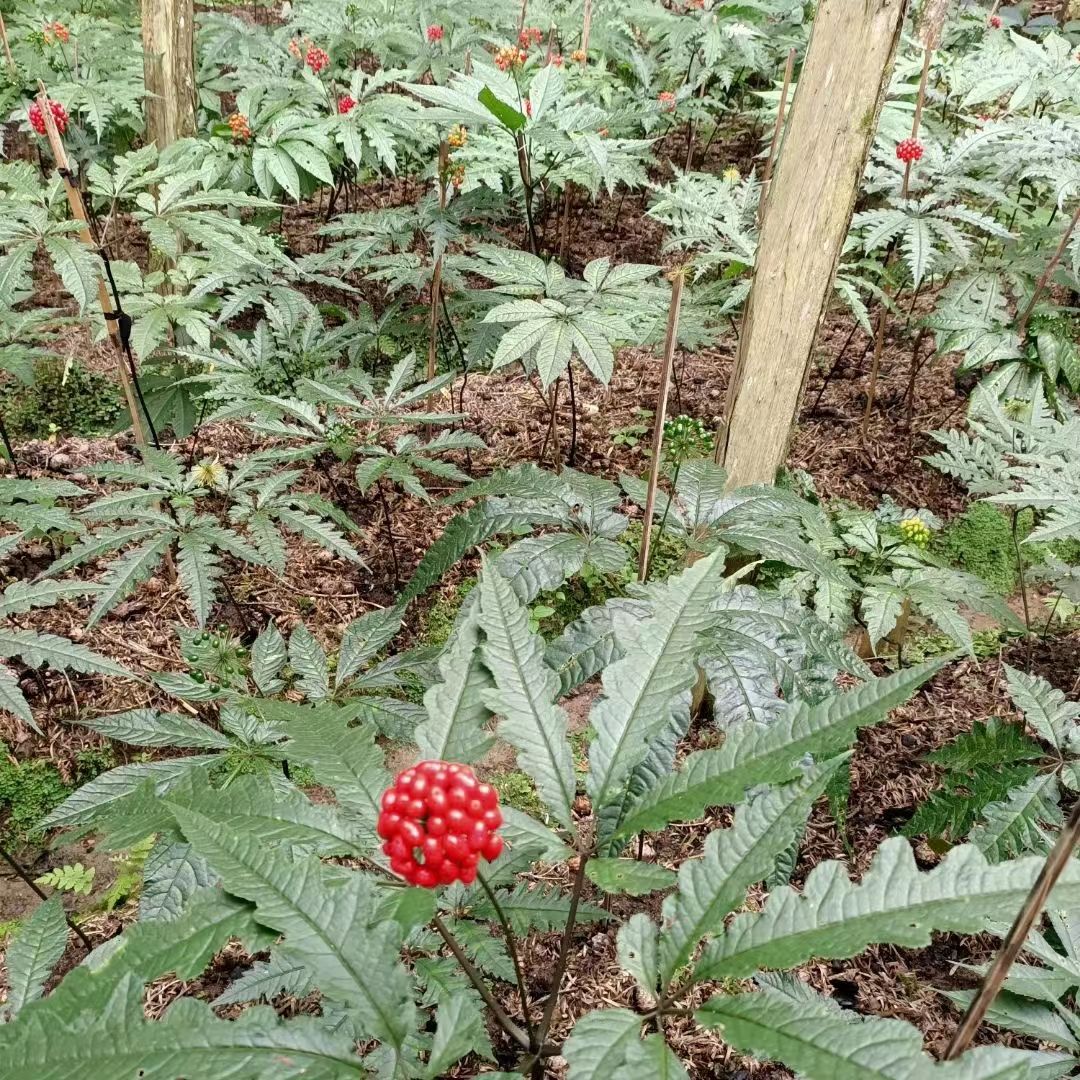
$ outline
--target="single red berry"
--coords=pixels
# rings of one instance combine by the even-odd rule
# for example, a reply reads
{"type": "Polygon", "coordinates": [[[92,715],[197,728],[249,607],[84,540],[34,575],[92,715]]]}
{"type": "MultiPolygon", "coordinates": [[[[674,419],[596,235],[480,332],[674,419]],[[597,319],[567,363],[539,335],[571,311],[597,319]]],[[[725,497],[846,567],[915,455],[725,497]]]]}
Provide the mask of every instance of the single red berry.
{"type": "Polygon", "coordinates": [[[346,115],[356,106],[356,102],[350,95],[346,94],[341,97],[338,101],[338,113],[341,115],[346,115]]]}
{"type": "Polygon", "coordinates": [[[475,880],[480,857],[490,861],[502,854],[503,842],[496,830],[503,824],[497,793],[490,785],[479,783],[469,767],[453,763],[423,762],[399,774],[394,783],[382,796],[376,830],[383,841],[382,850],[389,860],[391,871],[411,884],[425,889],[458,881],[468,884],[475,880]]]}
{"type": "Polygon", "coordinates": [[[901,141],[896,148],[896,155],[899,160],[908,164],[918,161],[923,157],[924,149],[921,143],[912,137],[901,141]]]}
{"type": "Polygon", "coordinates": [[[1001,17],[997,15],[992,15],[989,20],[989,26],[993,29],[1000,29],[1003,25],[1001,17]]]}
{"type": "Polygon", "coordinates": [[[429,43],[433,44],[442,40],[444,35],[444,29],[441,25],[433,24],[427,27],[426,32],[426,36],[429,43]]]}
{"type": "Polygon", "coordinates": [[[525,103],[525,110],[527,117],[531,118],[533,112],[531,99],[526,98],[525,103]]]}

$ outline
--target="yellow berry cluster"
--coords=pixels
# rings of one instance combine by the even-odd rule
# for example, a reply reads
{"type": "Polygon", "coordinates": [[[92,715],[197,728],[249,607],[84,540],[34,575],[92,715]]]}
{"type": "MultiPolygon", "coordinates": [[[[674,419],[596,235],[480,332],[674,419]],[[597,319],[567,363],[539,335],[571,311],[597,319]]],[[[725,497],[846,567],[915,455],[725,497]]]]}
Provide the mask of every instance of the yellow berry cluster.
{"type": "Polygon", "coordinates": [[[931,531],[924,521],[916,517],[910,517],[900,521],[899,531],[902,538],[905,542],[919,548],[927,548],[931,537],[931,531]]]}
{"type": "Polygon", "coordinates": [[[456,149],[464,147],[467,141],[467,130],[463,125],[455,124],[450,130],[447,139],[449,147],[456,149]]]}

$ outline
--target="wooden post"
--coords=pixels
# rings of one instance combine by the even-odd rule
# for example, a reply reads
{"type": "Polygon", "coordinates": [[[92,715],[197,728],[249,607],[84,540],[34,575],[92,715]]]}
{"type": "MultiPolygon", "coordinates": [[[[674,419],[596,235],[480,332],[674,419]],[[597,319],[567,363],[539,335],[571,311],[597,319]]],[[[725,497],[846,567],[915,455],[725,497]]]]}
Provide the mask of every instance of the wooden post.
{"type": "Polygon", "coordinates": [[[681,266],[672,274],[672,289],[663,355],[661,377],[654,417],[650,470],[644,514],[642,541],[640,551],[638,574],[638,582],[644,582],[648,575],[653,517],[662,456],[663,434],[677,338],[682,294],[686,268],[681,266]]]}
{"type": "MultiPolygon", "coordinates": [[[[50,108],[48,95],[44,85],[40,80],[38,102],[46,127],[46,134],[57,169],[63,179],[72,216],[80,223],[80,240],[89,247],[96,250],[81,192],[74,184],[67,156],[50,108]]],[[[109,317],[115,311],[104,278],[98,277],[98,298],[105,320],[105,324],[117,355],[117,365],[120,381],[132,421],[134,435],[138,446],[145,447],[146,441],[141,417],[126,364],[127,358],[117,320],[109,317]]]]}
{"type": "Polygon", "coordinates": [[[785,67],[783,83],[776,122],[771,143],[763,174],[762,186],[757,213],[759,227],[762,220],[776,156],[784,124],[787,102],[791,84],[796,53],[796,49],[792,47],[789,51],[785,67]]]}
{"type": "Polygon", "coordinates": [[[17,78],[18,70],[11,51],[2,12],[0,12],[0,40],[2,43],[6,61],[13,79],[17,78]]]}
{"type": "Polygon", "coordinates": [[[194,134],[196,97],[194,69],[194,16],[192,0],[141,0],[142,38],[144,57],[144,83],[148,95],[145,107],[148,139],[156,144],[160,152],[179,139],[194,134]]]}
{"type": "Polygon", "coordinates": [[[769,210],[761,230],[753,282],[746,308],[722,426],[717,439],[717,459],[727,470],[731,486],[772,482],[785,459],[790,433],[813,356],[814,346],[831,294],[835,274],[888,83],[908,0],[824,0],[819,4],[770,195],[769,210]]]}
{"type": "MultiPolygon", "coordinates": [[[[442,255],[435,258],[430,289],[429,343],[427,361],[427,380],[434,379],[436,372],[437,348],[437,336],[441,295],[442,255]]],[[[439,210],[445,210],[447,198],[447,173],[449,162],[449,146],[445,139],[440,142],[438,160],[439,210]]]]}
{"type": "Polygon", "coordinates": [[[584,4],[582,37],[580,46],[581,50],[584,55],[581,61],[583,65],[587,63],[587,58],[591,28],[592,8],[592,0],[585,0],[584,4]]]}

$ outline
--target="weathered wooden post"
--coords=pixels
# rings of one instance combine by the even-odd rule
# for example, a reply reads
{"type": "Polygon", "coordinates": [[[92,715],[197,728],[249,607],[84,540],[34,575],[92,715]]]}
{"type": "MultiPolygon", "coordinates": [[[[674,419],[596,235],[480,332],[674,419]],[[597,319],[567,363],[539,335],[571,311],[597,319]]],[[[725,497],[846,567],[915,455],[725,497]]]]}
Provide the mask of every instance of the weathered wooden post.
{"type": "Polygon", "coordinates": [[[732,486],[772,481],[785,460],[790,433],[812,359],[815,341],[831,295],[832,285],[887,86],[908,0],[822,0],[818,7],[807,54],[795,94],[783,147],[771,185],[759,242],[753,282],[745,312],[722,425],[717,441],[717,460],[726,467],[732,486]]]}
{"type": "Polygon", "coordinates": [[[145,106],[148,139],[156,144],[160,152],[178,139],[195,134],[196,93],[194,67],[194,21],[193,0],[141,0],[142,41],[144,56],[144,83],[148,95],[145,106]]]}

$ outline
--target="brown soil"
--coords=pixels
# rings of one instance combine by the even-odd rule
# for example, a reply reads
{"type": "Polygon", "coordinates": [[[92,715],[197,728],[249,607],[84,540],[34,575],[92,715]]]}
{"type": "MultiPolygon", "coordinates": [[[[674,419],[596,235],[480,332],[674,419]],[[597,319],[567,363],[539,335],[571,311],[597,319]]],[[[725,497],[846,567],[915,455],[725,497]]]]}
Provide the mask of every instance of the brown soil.
{"type": "MultiPolygon", "coordinates": [[[[886,493],[905,506],[925,506],[947,518],[962,506],[961,491],[918,460],[932,445],[925,431],[962,423],[965,401],[947,360],[928,361],[929,342],[923,342],[911,416],[906,405],[914,339],[895,324],[888,338],[866,441],[859,436],[869,377],[868,339],[844,311],[827,317],[791,448],[790,466],[809,471],[821,496],[872,506],[886,493]]],[[[850,844],[854,874],[864,870],[876,845],[896,831],[934,784],[935,773],[923,756],[981,719],[1009,709],[996,660],[958,663],[935,679],[888,723],[861,734],[852,763],[852,793],[844,838],[823,801],[812,814],[795,881],[825,858],[845,858],[850,844]]],[[[214,615],[238,630],[273,619],[285,630],[302,621],[327,644],[335,646],[343,625],[364,612],[388,603],[395,593],[384,524],[373,502],[351,495],[344,506],[364,531],[357,545],[370,556],[371,569],[357,568],[293,538],[285,576],[233,564],[228,577],[238,604],[224,603],[214,615]]],[[[882,946],[851,962],[809,965],[801,974],[816,988],[867,1011],[906,1019],[923,1029],[932,1048],[941,1049],[955,1018],[932,988],[956,984],[955,964],[984,958],[992,946],[983,939],[945,937],[919,953],[882,946]]],[[[0,718],[0,736],[18,757],[42,757],[69,771],[76,751],[103,741],[72,722],[79,716],[168,703],[166,697],[147,685],[47,671],[41,682],[22,679],[44,737],[7,717],[0,718]]],[[[155,576],[94,630],[84,630],[89,604],[72,601],[20,618],[24,626],[65,634],[134,667],[150,672],[183,667],[172,624],[190,619],[177,587],[155,576]]],[[[624,349],[609,388],[579,377],[575,466],[612,478],[646,467],[645,442],[633,448],[613,443],[613,434],[638,420],[637,409],[654,407],[660,368],[654,352],[624,349]]],[[[471,374],[463,397],[471,428],[487,441],[489,452],[472,456],[475,474],[511,462],[553,458],[550,441],[545,445],[547,411],[534,385],[521,374],[471,374]]],[[[643,214],[644,199],[632,194],[577,213],[573,227],[572,269],[602,254],[621,261],[662,262],[660,229],[643,214]]],[[[615,964],[614,929],[586,925],[576,934],[570,976],[553,1037],[565,1037],[575,1016],[595,1006],[639,1005],[632,983],[615,964]]],[[[736,339],[730,327],[711,347],[692,353],[678,351],[673,409],[713,422],[721,415],[736,339]]],[[[125,459],[132,453],[129,437],[24,444],[17,451],[21,468],[32,476],[65,475],[96,488],[82,471],[89,463],[125,459]]],[[[785,1070],[746,1062],[687,1019],[668,1020],[666,1034],[694,1078],[787,1077],[785,1070]]],[[[393,535],[404,577],[451,516],[450,509],[399,494],[392,499],[393,535]]],[[[1010,660],[1046,676],[1075,697],[1080,641],[1076,637],[1016,647],[1010,660]]],[[[147,1004],[155,1013],[184,992],[212,1000],[247,959],[233,946],[194,984],[165,979],[152,988],[147,1004]]],[[[709,830],[729,821],[724,810],[650,838],[645,855],[671,867],[698,853],[709,830]]],[[[259,445],[237,425],[215,424],[200,432],[197,454],[229,462],[259,445]]],[[[525,945],[531,992],[540,1000],[555,962],[558,935],[531,935],[525,945]]],[[[704,155],[709,168],[746,164],[758,147],[754,132],[723,132],[704,155]]],[[[303,205],[285,213],[287,247],[296,253],[311,249],[318,208],[303,205]]],[[[66,346],[85,365],[112,375],[116,358],[81,331],[73,331],[66,346]]],[[[0,877],[0,920],[27,910],[22,884],[0,877]]],[[[382,205],[416,197],[416,185],[401,181],[371,189],[369,199],[382,205]]],[[[95,942],[116,934],[126,915],[97,915],[86,924],[95,942]]],[[[566,867],[538,867],[528,880],[566,884],[566,867]]],[[[307,489],[335,495],[327,477],[312,467],[304,478],[307,489]]],[[[566,393],[560,399],[559,423],[565,455],[572,421],[566,393]]],[[[58,282],[44,281],[41,303],[65,307],[58,282]]],[[[140,251],[120,220],[117,246],[131,256],[140,251]]],[[[405,640],[417,634],[426,601],[410,611],[405,640]]],[[[43,547],[19,573],[38,572],[51,556],[43,547]]],[[[34,863],[35,873],[71,856],[59,851],[34,863]]],[[[681,130],[666,140],[677,161],[687,133],[681,130]]],[[[346,468],[336,469],[339,490],[355,491],[346,468]]],[[[279,1004],[294,1011],[317,1008],[317,1000],[279,1004]]],[[[567,705],[579,725],[585,713],[578,698],[567,705]]],[[[504,752],[487,766],[498,772],[511,760],[504,752]]],[[[659,897],[645,900],[646,910],[659,915],[659,897]]],[[[613,910],[624,915],[634,908],[615,900],[613,910]]],[[[517,1006],[508,990],[502,995],[509,1011],[517,1006]]],[[[930,864],[934,854],[920,847],[918,855],[930,864]]]]}

